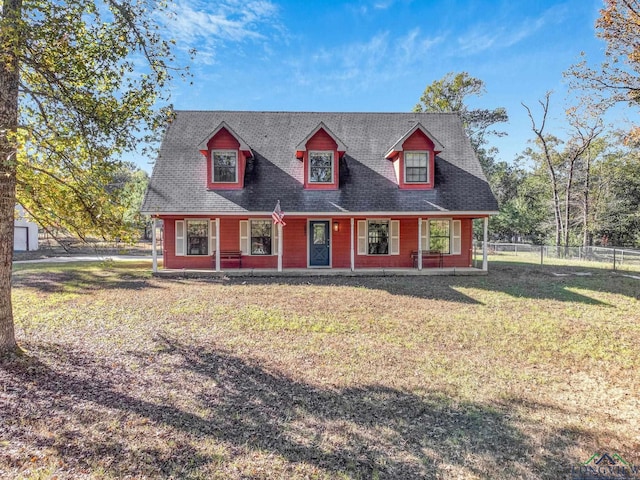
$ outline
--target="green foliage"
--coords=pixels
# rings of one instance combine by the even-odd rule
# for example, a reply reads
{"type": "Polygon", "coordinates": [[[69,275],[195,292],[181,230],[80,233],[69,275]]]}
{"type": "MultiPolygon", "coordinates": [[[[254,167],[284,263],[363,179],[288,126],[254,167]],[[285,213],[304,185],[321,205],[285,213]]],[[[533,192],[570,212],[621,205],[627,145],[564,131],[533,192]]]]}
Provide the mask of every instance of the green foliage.
{"type": "Polygon", "coordinates": [[[628,102],[637,105],[640,100],[640,31],[639,26],[640,20],[640,0],[605,0],[604,8],[600,12],[600,17],[596,20],[597,36],[606,41],[605,60],[599,67],[594,68],[589,66],[585,57],[582,62],[570,68],[568,75],[572,78],[574,87],[590,89],[596,95],[602,95],[605,102],[628,102]]]}
{"type": "Polygon", "coordinates": [[[24,2],[21,21],[15,35],[19,38],[17,55],[20,66],[19,121],[17,164],[17,200],[43,227],[67,230],[81,237],[92,235],[108,238],[131,236],[131,227],[138,223],[131,214],[132,196],[139,188],[117,189],[109,188],[119,171],[126,168],[120,159],[123,153],[135,150],[140,143],[153,140],[167,120],[170,110],[158,106],[168,100],[167,86],[171,76],[171,42],[162,38],[159,25],[153,22],[166,10],[164,1],[144,0],[125,2],[90,0],[50,1],[34,0],[24,2]]]}
{"type": "MultiPolygon", "coordinates": [[[[591,225],[592,232],[596,242],[601,243],[606,242],[610,245],[626,246],[640,248],[640,159],[634,146],[628,147],[616,142],[600,159],[594,167],[593,194],[595,204],[591,225]]],[[[616,141],[614,136],[611,141],[616,141]]]]}
{"type": "Polygon", "coordinates": [[[547,220],[548,215],[549,195],[546,185],[546,178],[542,175],[534,173],[518,164],[510,165],[504,162],[496,164],[496,173],[492,176],[494,184],[494,190],[500,204],[500,211],[498,215],[490,218],[489,225],[491,233],[504,241],[530,241],[534,243],[544,243],[549,231],[547,220]]]}
{"type": "Polygon", "coordinates": [[[482,95],[485,91],[484,81],[471,76],[466,72],[455,73],[449,72],[441,79],[435,81],[426,87],[419,101],[412,110],[416,112],[459,112],[463,123],[485,172],[489,176],[497,150],[489,147],[487,137],[491,135],[501,136],[506,133],[490,128],[496,124],[508,121],[507,111],[502,107],[491,109],[469,109],[467,103],[469,97],[482,95]]]}

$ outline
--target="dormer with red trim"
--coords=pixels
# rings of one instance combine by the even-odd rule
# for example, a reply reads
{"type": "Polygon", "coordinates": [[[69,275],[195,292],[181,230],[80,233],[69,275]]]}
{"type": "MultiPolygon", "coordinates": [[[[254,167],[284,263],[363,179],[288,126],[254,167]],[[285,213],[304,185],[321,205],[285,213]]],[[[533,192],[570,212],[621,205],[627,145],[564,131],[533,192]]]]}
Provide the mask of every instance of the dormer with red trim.
{"type": "Polygon", "coordinates": [[[306,189],[329,190],[334,190],[339,188],[339,159],[343,156],[346,151],[346,147],[342,141],[321,121],[316,128],[309,133],[305,139],[300,142],[296,148],[296,157],[303,162],[304,174],[304,186],[306,189]]]}
{"type": "Polygon", "coordinates": [[[437,154],[444,150],[442,144],[425,129],[421,124],[417,123],[390,148],[385,157],[393,162],[396,177],[399,188],[406,189],[426,190],[434,188],[434,159],[437,154]]]}
{"type": "Polygon", "coordinates": [[[241,137],[223,120],[216,128],[198,147],[199,151],[207,158],[207,185],[208,189],[225,190],[242,189],[244,185],[244,177],[247,159],[252,157],[251,149],[241,137]]]}

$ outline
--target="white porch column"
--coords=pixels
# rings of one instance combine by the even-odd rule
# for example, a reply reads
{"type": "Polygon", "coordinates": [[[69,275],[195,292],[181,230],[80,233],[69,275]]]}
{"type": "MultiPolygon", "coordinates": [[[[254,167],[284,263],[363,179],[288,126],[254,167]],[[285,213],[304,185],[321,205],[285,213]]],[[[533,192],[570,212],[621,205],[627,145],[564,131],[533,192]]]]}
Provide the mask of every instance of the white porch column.
{"type": "Polygon", "coordinates": [[[215,244],[216,254],[215,266],[216,272],[220,272],[221,264],[220,253],[220,218],[216,218],[215,224],[216,232],[216,240],[215,244]]]}
{"type": "Polygon", "coordinates": [[[158,268],[157,247],[156,243],[157,243],[156,233],[157,225],[157,218],[153,216],[152,231],[152,269],[153,273],[157,273],[158,268]]]}
{"type": "Polygon", "coordinates": [[[355,259],[354,238],[354,218],[350,218],[350,263],[351,271],[355,271],[355,259]]]}
{"type": "Polygon", "coordinates": [[[278,230],[278,236],[279,240],[278,249],[278,272],[282,272],[282,268],[283,248],[284,241],[283,236],[283,231],[282,224],[280,223],[279,222],[277,226],[278,230]]]}
{"type": "Polygon", "coordinates": [[[482,271],[488,271],[488,255],[487,257],[488,249],[488,216],[483,219],[483,256],[482,271]]]}
{"type": "Polygon", "coordinates": [[[417,260],[418,270],[422,270],[423,266],[422,251],[422,245],[421,241],[422,237],[422,218],[418,218],[418,256],[417,260]]]}

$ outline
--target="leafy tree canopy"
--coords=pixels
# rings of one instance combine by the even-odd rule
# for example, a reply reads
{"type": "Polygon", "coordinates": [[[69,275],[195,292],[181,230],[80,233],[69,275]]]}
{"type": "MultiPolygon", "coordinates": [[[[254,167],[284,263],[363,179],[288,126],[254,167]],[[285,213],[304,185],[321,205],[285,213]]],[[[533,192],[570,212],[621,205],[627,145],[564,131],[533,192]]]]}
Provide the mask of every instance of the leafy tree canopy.
{"type": "Polygon", "coordinates": [[[30,0],[23,3],[19,21],[14,22],[5,15],[2,21],[4,42],[0,51],[0,59],[6,63],[14,54],[19,68],[19,107],[18,130],[9,134],[17,151],[15,159],[17,199],[42,226],[66,229],[82,237],[89,235],[126,238],[130,224],[123,222],[126,206],[120,203],[119,191],[108,188],[121,167],[119,159],[124,152],[131,151],[162,129],[170,110],[157,106],[168,101],[167,83],[171,76],[171,42],[163,39],[155,19],[160,18],[166,6],[163,1],[143,0],[120,2],[113,0],[84,0],[54,1],[30,0]]]}
{"type": "Polygon", "coordinates": [[[168,118],[169,110],[159,106],[168,102],[168,86],[173,70],[172,42],[163,38],[160,22],[167,18],[167,3],[162,0],[2,0],[0,14],[0,353],[14,351],[16,347],[11,302],[11,269],[13,253],[13,221],[15,203],[19,201],[42,225],[67,229],[80,236],[125,237],[129,231],[119,193],[123,190],[110,187],[121,165],[122,153],[136,149],[140,142],[158,134],[168,118]]]}
{"type": "Polygon", "coordinates": [[[605,0],[596,23],[597,36],[606,41],[605,60],[598,68],[590,67],[585,59],[567,72],[573,79],[573,87],[590,89],[595,93],[603,92],[607,96],[603,100],[607,103],[626,101],[637,105],[640,101],[640,0],[605,0]]]}
{"type": "Polygon", "coordinates": [[[492,156],[496,151],[486,148],[487,135],[504,135],[506,133],[490,128],[496,124],[508,121],[507,111],[502,107],[491,109],[471,109],[467,104],[469,97],[482,95],[485,91],[484,81],[471,76],[466,72],[455,73],[449,72],[441,79],[435,81],[426,87],[419,101],[412,110],[416,112],[459,112],[467,132],[481,160],[485,157],[492,156]]]}

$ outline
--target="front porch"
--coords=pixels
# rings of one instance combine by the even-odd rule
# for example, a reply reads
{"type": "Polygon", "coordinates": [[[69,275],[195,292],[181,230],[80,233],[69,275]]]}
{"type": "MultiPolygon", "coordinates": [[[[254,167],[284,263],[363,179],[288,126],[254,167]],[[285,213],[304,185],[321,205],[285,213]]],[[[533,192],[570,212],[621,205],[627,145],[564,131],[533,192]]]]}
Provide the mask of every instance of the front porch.
{"type": "Polygon", "coordinates": [[[216,271],[215,269],[161,269],[153,272],[153,276],[169,278],[184,277],[275,277],[309,277],[332,276],[344,276],[348,277],[369,276],[389,277],[398,276],[477,276],[488,275],[486,270],[470,267],[446,267],[444,268],[428,268],[420,270],[413,268],[368,268],[352,270],[348,269],[296,269],[298,268],[280,270],[276,269],[233,269],[216,271]]]}
{"type": "MultiPolygon", "coordinates": [[[[162,251],[158,252],[156,226],[152,230],[153,271],[158,272],[158,253],[163,256],[164,270],[179,272],[197,270],[235,275],[261,275],[265,272],[280,272],[290,275],[300,272],[304,275],[366,275],[368,271],[372,275],[455,275],[480,266],[473,258],[473,218],[435,218],[412,217],[360,219],[356,217],[312,218],[305,216],[292,216],[288,221],[285,236],[283,226],[273,224],[271,218],[254,220],[243,217],[217,217],[209,218],[166,218],[163,223],[166,230],[163,239],[162,251]],[[198,227],[198,235],[190,236],[190,226],[198,227]],[[336,273],[310,273],[328,270],[336,273]],[[255,233],[253,226],[261,227],[255,233]]],[[[487,271],[487,249],[482,252],[482,270],[487,271]]],[[[488,217],[482,217],[485,242],[486,246],[488,217]]]]}

